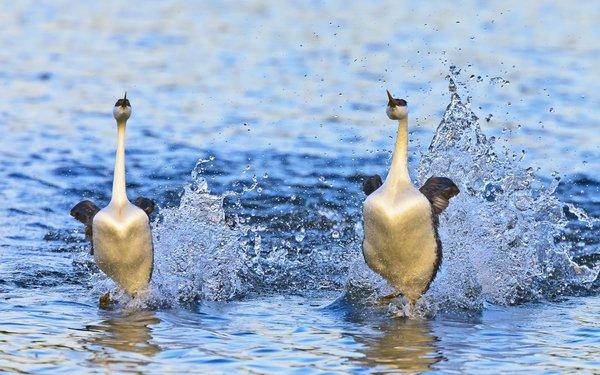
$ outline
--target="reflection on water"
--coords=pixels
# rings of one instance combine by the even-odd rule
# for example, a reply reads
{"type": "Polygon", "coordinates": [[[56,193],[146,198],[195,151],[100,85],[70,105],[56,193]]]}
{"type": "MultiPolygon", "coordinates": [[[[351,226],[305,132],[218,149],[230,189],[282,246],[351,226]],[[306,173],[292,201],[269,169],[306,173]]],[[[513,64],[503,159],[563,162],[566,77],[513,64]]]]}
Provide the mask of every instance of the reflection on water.
{"type": "Polygon", "coordinates": [[[439,316],[433,320],[409,320],[390,316],[384,307],[371,308],[352,304],[327,305],[336,295],[325,299],[274,296],[241,302],[223,302],[202,303],[197,310],[138,311],[134,312],[98,311],[96,306],[55,301],[39,296],[11,301],[19,307],[6,310],[6,304],[0,304],[0,372],[83,372],[82,368],[116,372],[164,373],[164,368],[175,368],[179,371],[193,370],[214,373],[279,373],[297,370],[304,372],[401,372],[414,373],[445,370],[471,374],[487,367],[493,373],[513,372],[525,369],[572,371],[579,368],[591,373],[600,366],[597,317],[600,312],[598,298],[576,298],[562,303],[487,309],[479,316],[439,316]],[[77,322],[88,322],[83,327],[77,322]]]}
{"type": "MultiPolygon", "coordinates": [[[[142,355],[150,358],[161,351],[161,347],[153,342],[152,331],[151,325],[161,324],[161,320],[157,318],[155,313],[151,311],[135,311],[137,312],[126,313],[118,312],[114,313],[108,312],[101,314],[107,317],[98,323],[86,325],[85,330],[95,334],[83,340],[82,344],[86,346],[94,354],[91,359],[92,362],[100,363],[109,363],[114,360],[112,353],[128,352],[142,355]]],[[[122,353],[117,356],[121,357],[122,353]]]]}
{"type": "Polygon", "coordinates": [[[366,367],[381,371],[396,371],[413,373],[426,371],[444,358],[437,346],[438,339],[433,333],[431,322],[427,320],[409,319],[402,317],[393,317],[386,314],[386,306],[359,306],[350,301],[340,298],[330,305],[349,325],[368,326],[371,330],[356,332],[349,329],[347,335],[360,345],[358,351],[363,355],[349,359],[366,367]]]}
{"type": "Polygon", "coordinates": [[[368,367],[376,369],[384,364],[388,369],[413,373],[427,371],[434,364],[444,359],[436,346],[437,339],[432,333],[428,321],[411,320],[403,318],[389,318],[374,328],[381,333],[377,336],[368,336],[358,335],[354,336],[355,340],[365,347],[360,351],[365,354],[359,361],[368,367]]]}

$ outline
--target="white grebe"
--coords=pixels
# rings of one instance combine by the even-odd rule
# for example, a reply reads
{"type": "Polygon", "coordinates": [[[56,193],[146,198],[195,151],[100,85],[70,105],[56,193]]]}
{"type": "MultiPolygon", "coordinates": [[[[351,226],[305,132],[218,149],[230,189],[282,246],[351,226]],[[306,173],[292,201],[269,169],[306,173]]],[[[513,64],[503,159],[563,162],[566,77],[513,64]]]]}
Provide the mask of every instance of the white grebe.
{"type": "Polygon", "coordinates": [[[459,193],[459,189],[450,179],[443,177],[432,177],[418,190],[411,182],[408,170],[408,113],[407,102],[403,99],[394,99],[388,90],[388,104],[386,112],[389,118],[399,122],[396,142],[390,170],[384,183],[379,175],[371,176],[363,185],[363,189],[367,196],[363,208],[364,231],[363,254],[366,262],[370,268],[385,278],[403,295],[413,304],[428,289],[438,270],[442,257],[442,249],[437,230],[439,214],[448,206],[449,199],[459,193]]]}
{"type": "Polygon", "coordinates": [[[129,201],[126,194],[125,173],[125,133],[126,123],[131,114],[131,105],[125,94],[124,98],[117,101],[113,110],[113,114],[117,123],[118,137],[111,202],[101,210],[89,200],[85,200],[79,203],[71,209],[70,214],[86,225],[86,237],[92,241],[92,253],[100,269],[130,295],[134,294],[147,286],[152,275],[153,265],[153,247],[151,231],[149,223],[149,216],[154,209],[154,203],[149,199],[140,197],[135,200],[135,205],[129,201]]]}

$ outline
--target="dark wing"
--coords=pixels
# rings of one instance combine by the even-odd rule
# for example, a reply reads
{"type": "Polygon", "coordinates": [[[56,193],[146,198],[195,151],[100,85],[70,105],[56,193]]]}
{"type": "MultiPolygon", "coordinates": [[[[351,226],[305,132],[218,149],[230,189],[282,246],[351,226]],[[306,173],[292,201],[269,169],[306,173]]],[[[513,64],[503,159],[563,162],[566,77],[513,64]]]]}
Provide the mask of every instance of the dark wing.
{"type": "Polygon", "coordinates": [[[428,290],[431,283],[435,278],[441,264],[443,256],[442,249],[442,244],[438,234],[439,216],[449,204],[449,200],[460,192],[457,186],[449,178],[443,177],[430,177],[419,190],[429,201],[432,207],[432,216],[434,227],[435,237],[437,245],[437,255],[433,273],[424,293],[428,290]]]}
{"type": "Polygon", "coordinates": [[[439,215],[448,207],[450,198],[456,196],[460,191],[453,181],[445,177],[430,177],[420,189],[421,194],[425,195],[430,202],[432,206],[434,214],[439,215]]]}
{"type": "Polygon", "coordinates": [[[368,196],[369,195],[378,189],[383,183],[381,177],[378,175],[374,175],[370,177],[363,183],[363,189],[364,193],[368,196]]]}
{"type": "Polygon", "coordinates": [[[151,215],[155,208],[155,203],[151,200],[147,198],[143,197],[139,197],[134,200],[134,205],[135,205],[141,209],[149,216],[151,215]]]}
{"type": "MultiPolygon", "coordinates": [[[[73,207],[70,211],[70,215],[85,225],[85,233],[88,240],[92,241],[92,222],[94,217],[99,210],[99,208],[92,202],[88,200],[83,200],[73,207]]],[[[93,244],[90,252],[93,254],[93,244]]]]}
{"type": "MultiPolygon", "coordinates": [[[[134,205],[135,205],[141,209],[150,217],[155,208],[155,203],[150,199],[143,197],[137,197],[134,201],[134,205]]],[[[149,277],[148,282],[151,280],[154,268],[154,258],[152,261],[152,269],[151,269],[149,277]]],[[[151,255],[154,256],[154,254],[151,255]]]]}

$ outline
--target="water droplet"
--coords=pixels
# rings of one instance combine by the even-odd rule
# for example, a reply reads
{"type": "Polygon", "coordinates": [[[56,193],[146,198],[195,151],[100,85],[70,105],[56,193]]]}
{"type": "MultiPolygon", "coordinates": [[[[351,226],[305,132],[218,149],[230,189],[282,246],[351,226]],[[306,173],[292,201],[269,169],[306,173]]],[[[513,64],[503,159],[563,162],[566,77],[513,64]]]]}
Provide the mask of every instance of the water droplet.
{"type": "Polygon", "coordinates": [[[306,235],[305,234],[305,230],[302,226],[300,229],[300,232],[295,234],[295,240],[298,242],[302,242],[306,235]]]}
{"type": "Polygon", "coordinates": [[[510,82],[501,77],[494,77],[490,79],[490,83],[494,85],[500,85],[500,87],[503,87],[509,84],[510,82]]]}
{"type": "Polygon", "coordinates": [[[455,83],[453,79],[451,77],[449,80],[449,85],[448,87],[450,92],[452,93],[456,93],[457,88],[455,83]]]}

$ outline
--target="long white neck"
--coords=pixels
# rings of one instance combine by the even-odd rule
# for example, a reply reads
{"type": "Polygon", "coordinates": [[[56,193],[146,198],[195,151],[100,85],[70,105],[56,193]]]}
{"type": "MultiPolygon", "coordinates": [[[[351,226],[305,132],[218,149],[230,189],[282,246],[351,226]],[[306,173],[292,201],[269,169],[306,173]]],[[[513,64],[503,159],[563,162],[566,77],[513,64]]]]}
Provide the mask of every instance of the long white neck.
{"type": "Polygon", "coordinates": [[[115,164],[113,181],[112,196],[110,204],[120,208],[124,207],[129,202],[126,193],[125,166],[125,137],[126,121],[117,121],[118,135],[118,139],[115,164]]]}
{"type": "Polygon", "coordinates": [[[408,183],[411,183],[408,168],[408,119],[406,117],[398,121],[398,128],[396,141],[391,164],[390,170],[386,178],[385,184],[392,187],[408,183]]]}

